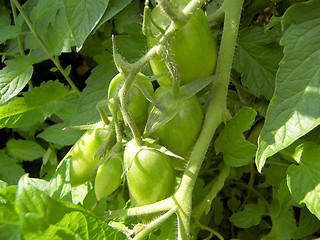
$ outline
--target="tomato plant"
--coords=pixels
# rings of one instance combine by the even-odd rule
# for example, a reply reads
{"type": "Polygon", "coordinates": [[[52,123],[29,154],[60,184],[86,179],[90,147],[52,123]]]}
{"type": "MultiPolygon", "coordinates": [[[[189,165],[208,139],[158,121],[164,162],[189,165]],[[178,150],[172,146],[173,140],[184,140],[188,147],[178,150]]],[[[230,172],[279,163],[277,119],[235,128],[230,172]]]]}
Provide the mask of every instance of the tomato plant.
{"type": "Polygon", "coordinates": [[[124,153],[124,164],[127,171],[126,176],[130,195],[130,199],[133,206],[140,206],[156,202],[166,198],[173,194],[175,187],[175,174],[171,157],[152,148],[152,145],[147,148],[144,146],[138,146],[133,139],[127,143],[124,153]]]}
{"type": "Polygon", "coordinates": [[[200,132],[202,126],[203,120],[203,111],[200,103],[196,95],[188,99],[182,99],[178,100],[174,99],[172,95],[170,86],[160,86],[155,92],[154,97],[155,101],[165,108],[168,109],[175,109],[177,112],[175,116],[169,121],[155,130],[152,135],[158,138],[160,144],[164,146],[171,151],[178,155],[183,157],[188,158],[192,150],[192,148],[200,132]]]}
{"type": "Polygon", "coordinates": [[[320,151],[320,90],[320,44],[320,0],[169,0],[107,0],[62,0],[9,0],[0,2],[0,226],[0,239],[91,239],[140,240],[275,239],[283,240],[316,239],[320,237],[319,189],[320,169],[319,159],[320,151]],[[157,89],[159,79],[160,86],[153,97],[151,84],[157,89]],[[176,160],[183,164],[176,172],[176,160]],[[204,95],[196,93],[208,86],[204,95]],[[188,161],[180,161],[177,154],[181,155],[188,161]],[[180,112],[188,115],[186,122],[180,112]],[[106,111],[106,103],[113,112],[106,111]],[[98,168],[95,183],[93,176],[98,168]],[[114,191],[120,183],[121,189],[114,191]]]}
{"type": "MultiPolygon", "coordinates": [[[[200,8],[190,19],[190,21],[178,31],[168,45],[168,54],[172,61],[175,67],[175,71],[179,74],[181,85],[186,84],[195,80],[209,76],[213,74],[215,68],[217,55],[216,42],[211,32],[204,12],[200,8]]],[[[170,19],[163,13],[159,6],[156,6],[152,11],[152,17],[157,24],[163,29],[167,29],[170,23],[170,19]]],[[[154,74],[161,74],[169,71],[168,70],[162,57],[160,56],[155,56],[150,62],[154,74]]],[[[148,36],[148,46],[150,48],[156,44],[161,36],[154,26],[153,30],[158,37],[148,36]]],[[[170,74],[157,79],[160,85],[170,85],[172,81],[170,74]]],[[[188,1],[180,1],[179,9],[182,9],[188,1]]]]}
{"type": "Polygon", "coordinates": [[[70,169],[70,182],[72,186],[77,186],[82,184],[89,180],[90,180],[92,170],[98,164],[100,160],[100,156],[95,156],[100,147],[107,135],[108,131],[104,130],[100,130],[94,129],[96,130],[89,130],[77,141],[68,154],[70,157],[71,164],[70,169]]]}
{"type": "Polygon", "coordinates": [[[122,158],[119,156],[114,155],[116,156],[112,156],[105,161],[102,165],[100,165],[97,171],[95,179],[95,193],[98,200],[108,196],[114,192],[120,185],[122,181],[121,176],[123,171],[122,168],[122,158]]]}
{"type": "MultiPolygon", "coordinates": [[[[140,131],[142,131],[147,120],[147,114],[149,102],[144,96],[141,91],[136,86],[132,86],[129,97],[129,112],[133,120],[134,120],[140,131]]],[[[119,73],[114,77],[110,83],[108,90],[108,98],[110,99],[115,97],[118,93],[124,82],[123,76],[119,73]]],[[[143,85],[150,94],[154,93],[153,92],[153,87],[151,82],[145,81],[145,76],[139,72],[136,79],[138,81],[142,81],[143,85]]],[[[118,111],[118,118],[122,119],[120,108],[116,111],[118,111]]],[[[109,104],[111,112],[114,104],[109,104]]]]}

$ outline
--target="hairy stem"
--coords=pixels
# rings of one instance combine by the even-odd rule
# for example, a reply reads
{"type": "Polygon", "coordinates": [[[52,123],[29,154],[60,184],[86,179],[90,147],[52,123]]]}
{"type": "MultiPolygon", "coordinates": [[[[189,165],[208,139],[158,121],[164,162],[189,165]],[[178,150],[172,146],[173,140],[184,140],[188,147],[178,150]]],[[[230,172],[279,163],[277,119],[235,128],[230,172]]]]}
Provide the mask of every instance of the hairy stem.
{"type": "Polygon", "coordinates": [[[173,207],[167,212],[150,223],[141,231],[132,239],[135,240],[143,240],[147,235],[148,234],[153,230],[159,225],[161,224],[168,219],[171,215],[175,213],[177,209],[177,207],[173,207]]]}
{"type": "Polygon", "coordinates": [[[192,193],[196,179],[206,153],[216,129],[222,121],[226,111],[226,100],[230,74],[237,36],[243,0],[225,0],[224,4],[225,10],[225,19],[222,40],[218,57],[217,65],[215,74],[221,76],[214,83],[211,92],[211,97],[205,117],[204,123],[199,137],[191,154],[189,161],[182,179],[181,184],[176,194],[177,199],[181,205],[182,210],[179,210],[179,216],[178,223],[179,235],[178,240],[190,239],[190,219],[192,203],[192,193]]]}
{"type": "Polygon", "coordinates": [[[103,218],[107,220],[117,218],[129,216],[133,216],[147,214],[160,212],[165,211],[167,211],[171,209],[175,206],[175,203],[171,197],[161,201],[151,204],[143,206],[130,208],[126,209],[111,211],[106,212],[103,218]]]}

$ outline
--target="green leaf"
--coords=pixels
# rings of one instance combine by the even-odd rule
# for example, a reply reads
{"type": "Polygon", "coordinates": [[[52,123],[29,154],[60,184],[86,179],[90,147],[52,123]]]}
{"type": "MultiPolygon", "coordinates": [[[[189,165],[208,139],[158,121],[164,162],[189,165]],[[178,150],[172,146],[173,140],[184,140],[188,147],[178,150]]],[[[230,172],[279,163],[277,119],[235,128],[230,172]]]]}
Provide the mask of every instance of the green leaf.
{"type": "Polygon", "coordinates": [[[46,151],[41,145],[34,141],[18,139],[19,140],[13,139],[11,139],[7,142],[6,149],[9,155],[20,161],[32,161],[43,157],[46,151]]]}
{"type": "Polygon", "coordinates": [[[251,127],[257,114],[253,108],[244,107],[239,111],[220,133],[214,144],[216,153],[223,153],[224,160],[227,165],[234,167],[238,167],[243,166],[249,163],[253,158],[255,154],[256,149],[255,145],[245,140],[243,133],[251,127]]]}
{"type": "Polygon", "coordinates": [[[265,240],[291,240],[293,237],[296,230],[295,220],[292,213],[288,211],[285,212],[280,214],[276,216],[272,214],[272,228],[269,234],[261,239],[265,240]]]}
{"type": "Polygon", "coordinates": [[[181,104],[181,100],[177,100],[173,99],[172,96],[167,96],[165,97],[170,97],[172,98],[172,103],[169,108],[166,106],[161,106],[164,108],[160,109],[160,108],[156,106],[153,106],[149,114],[146,125],[145,124],[144,136],[148,136],[157,129],[165,124],[175,117],[178,113],[179,107],[180,102],[181,104]],[[174,104],[174,101],[176,101],[176,104],[174,104]]]}
{"type": "Polygon", "coordinates": [[[141,24],[139,23],[132,23],[130,26],[129,24],[125,30],[126,34],[118,35],[115,36],[115,42],[120,55],[124,57],[126,61],[130,62],[132,61],[136,61],[143,56],[143,52],[147,52],[147,43],[146,38],[141,32],[141,24]]]}
{"type": "Polygon", "coordinates": [[[73,115],[75,111],[78,106],[80,95],[74,92],[67,95],[59,100],[59,105],[60,103],[63,107],[56,111],[55,110],[55,115],[57,115],[64,123],[69,122],[73,120],[73,115]]]}
{"type": "Polygon", "coordinates": [[[300,160],[299,165],[292,165],[288,168],[287,173],[287,180],[290,191],[294,200],[299,203],[305,203],[310,212],[314,214],[320,220],[320,203],[319,205],[320,197],[320,162],[319,158],[320,152],[320,146],[313,143],[303,143],[303,149],[300,160]]]}
{"type": "Polygon", "coordinates": [[[7,40],[16,38],[21,32],[19,28],[15,26],[9,25],[11,26],[8,26],[0,27],[0,44],[4,43],[7,40]]]}
{"type": "Polygon", "coordinates": [[[258,225],[261,221],[263,215],[265,215],[265,208],[263,205],[253,204],[247,204],[244,209],[243,211],[237,213],[233,213],[231,217],[230,216],[230,221],[236,226],[240,228],[249,228],[253,226],[258,225]]]}
{"type": "MultiPolygon", "coordinates": [[[[282,181],[282,180],[286,179],[286,171],[288,167],[289,166],[275,165],[271,165],[269,166],[264,168],[263,172],[266,178],[266,183],[271,186],[278,187],[282,181]]],[[[277,159],[276,159],[274,160],[280,163],[282,163],[277,159]]]]}
{"type": "Polygon", "coordinates": [[[17,164],[17,160],[10,157],[6,155],[4,150],[0,150],[0,179],[6,182],[10,185],[16,185],[21,176],[25,173],[23,169],[20,165],[17,164]]]}
{"type": "MultiPolygon", "coordinates": [[[[30,56],[19,56],[14,59],[5,61],[6,66],[0,72],[0,106],[18,94],[25,86],[31,78],[33,71],[33,67],[32,65],[36,62],[34,58],[30,56]]],[[[1,32],[0,35],[1,37],[1,32]]]]}
{"type": "MultiPolygon", "coordinates": [[[[93,123],[100,121],[100,116],[98,110],[96,109],[96,105],[99,101],[107,99],[107,91],[109,83],[112,79],[117,73],[116,69],[113,64],[111,55],[108,55],[105,59],[106,65],[102,66],[98,65],[92,72],[90,76],[86,82],[87,86],[83,91],[80,98],[77,109],[75,110],[73,120],[70,124],[73,125],[79,125],[93,123]]],[[[105,110],[108,112],[108,109],[105,110]]]]}
{"type": "Polygon", "coordinates": [[[300,210],[299,223],[299,225],[297,230],[295,234],[295,239],[302,239],[316,232],[320,229],[320,222],[312,213],[311,215],[310,211],[305,207],[300,210]]]}
{"type": "Polygon", "coordinates": [[[0,180],[0,189],[6,188],[8,185],[8,183],[2,180],[0,180]]]}
{"type": "Polygon", "coordinates": [[[182,99],[186,99],[190,98],[210,84],[212,82],[220,76],[212,76],[214,75],[207,77],[199,79],[196,80],[190,83],[184,85],[180,87],[180,95],[182,99]]]}
{"type": "Polygon", "coordinates": [[[39,122],[43,121],[50,116],[56,111],[63,108],[63,104],[58,101],[63,98],[70,93],[63,84],[56,81],[49,81],[41,83],[40,87],[35,87],[32,91],[23,93],[23,97],[14,98],[16,99],[8,103],[7,105],[0,107],[0,127],[16,127],[29,126],[39,122]]]}
{"type": "Polygon", "coordinates": [[[60,163],[54,175],[48,184],[47,191],[47,192],[53,199],[57,200],[70,201],[70,203],[72,199],[71,194],[70,175],[69,171],[70,167],[70,161],[71,160],[67,159],[60,163]]]}
{"type": "Polygon", "coordinates": [[[320,20],[319,16],[320,6],[320,1],[309,1],[295,4],[289,8],[282,18],[283,35],[280,43],[284,45],[284,57],[281,63],[276,79],[276,86],[274,95],[270,103],[266,118],[266,121],[261,133],[259,141],[259,146],[256,157],[256,164],[259,171],[263,168],[266,159],[289,145],[297,139],[316,127],[320,122],[320,107],[319,109],[320,96],[318,90],[320,86],[320,79],[319,62],[320,54],[319,50],[320,46],[320,20]]]}
{"type": "Polygon", "coordinates": [[[0,14],[0,27],[3,27],[11,24],[11,18],[10,11],[4,7],[4,8],[1,9],[0,14]]]}
{"type": "Polygon", "coordinates": [[[63,130],[63,128],[68,126],[68,124],[60,123],[58,123],[50,126],[43,131],[39,134],[37,136],[47,141],[48,142],[58,144],[64,146],[68,146],[72,145],[80,138],[83,133],[83,131],[75,130],[63,130]]]}
{"type": "Polygon", "coordinates": [[[2,189],[0,189],[0,225],[5,224],[10,224],[10,223],[19,225],[19,216],[15,206],[16,195],[17,187],[15,184],[14,186],[10,186],[2,189]]]}
{"type": "Polygon", "coordinates": [[[38,180],[29,178],[25,175],[19,181],[17,194],[16,205],[20,215],[20,219],[22,223],[22,231],[24,239],[90,239],[125,239],[123,235],[109,227],[105,222],[99,219],[89,211],[87,211],[81,207],[65,201],[59,202],[51,198],[38,188],[38,184],[43,184],[38,180]]]}
{"type": "Polygon", "coordinates": [[[47,150],[42,159],[42,164],[40,170],[40,177],[41,179],[50,180],[52,177],[55,171],[58,164],[58,159],[57,154],[54,148],[50,145],[49,146],[47,150]]]}
{"type": "Polygon", "coordinates": [[[77,50],[80,50],[85,40],[94,28],[98,23],[102,17],[104,13],[107,8],[109,0],[63,0],[66,15],[71,31],[76,43],[77,50]]]}
{"type": "Polygon", "coordinates": [[[109,20],[114,16],[128,5],[132,0],[109,0],[109,5],[108,3],[107,9],[100,20],[97,26],[95,26],[95,30],[94,31],[100,27],[102,25],[109,20]]]}
{"type": "Polygon", "coordinates": [[[271,230],[268,235],[264,236],[261,240],[289,240],[293,239],[294,234],[297,228],[295,221],[295,219],[293,213],[288,209],[284,209],[279,212],[278,203],[279,202],[275,202],[272,206],[271,218],[272,222],[272,226],[271,230]]]}
{"type": "MultiPolygon", "coordinates": [[[[114,17],[114,24],[116,32],[117,32],[121,34],[126,33],[133,33],[133,35],[135,30],[136,32],[136,28],[132,29],[132,26],[136,25],[138,23],[142,23],[142,20],[141,13],[143,10],[144,5],[143,2],[139,1],[131,1],[129,5],[127,6],[120,12],[114,17]]],[[[141,26],[140,24],[139,32],[141,35],[141,26]]]]}
{"type": "Polygon", "coordinates": [[[164,222],[159,228],[160,232],[160,234],[161,235],[157,236],[159,234],[155,234],[150,237],[150,239],[159,240],[164,240],[175,239],[177,238],[178,230],[177,223],[177,219],[176,215],[172,215],[169,219],[164,222]]]}
{"type": "MultiPolygon", "coordinates": [[[[51,56],[55,55],[59,55],[63,52],[71,52],[71,46],[75,46],[75,43],[63,9],[63,5],[62,1],[42,0],[38,2],[32,7],[29,15],[40,38],[45,44],[48,51],[51,56]]],[[[38,58],[48,57],[42,48],[39,43],[36,39],[33,34],[30,34],[25,36],[25,47],[32,50],[37,49],[31,52],[38,58]]]]}
{"type": "Polygon", "coordinates": [[[263,96],[270,100],[274,91],[275,79],[279,64],[280,61],[283,56],[282,52],[282,48],[279,44],[279,34],[274,30],[270,30],[264,33],[264,27],[251,26],[253,27],[245,28],[239,32],[238,50],[235,56],[234,65],[235,69],[242,74],[241,81],[245,87],[247,87],[251,93],[258,97],[263,96]]]}
{"type": "Polygon", "coordinates": [[[6,188],[0,189],[0,239],[12,240],[19,239],[20,239],[20,224],[18,212],[16,210],[15,203],[17,187],[15,184],[15,186],[11,186],[6,188]]]}

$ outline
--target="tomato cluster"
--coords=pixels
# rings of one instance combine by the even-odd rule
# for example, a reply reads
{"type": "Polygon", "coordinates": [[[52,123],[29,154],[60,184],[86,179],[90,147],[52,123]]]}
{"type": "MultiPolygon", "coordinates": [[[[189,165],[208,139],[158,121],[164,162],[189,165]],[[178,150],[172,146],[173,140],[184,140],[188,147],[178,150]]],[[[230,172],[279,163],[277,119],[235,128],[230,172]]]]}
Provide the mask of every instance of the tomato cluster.
{"type": "MultiPolygon", "coordinates": [[[[179,156],[187,160],[197,139],[201,129],[204,116],[200,102],[196,95],[184,97],[174,95],[172,89],[173,77],[167,75],[157,79],[160,86],[154,91],[152,83],[140,72],[134,79],[125,102],[120,101],[120,93],[128,76],[122,72],[115,76],[110,83],[108,91],[108,105],[114,119],[121,120],[111,122],[108,130],[99,129],[87,131],[72,148],[68,155],[71,159],[70,180],[72,186],[77,186],[91,179],[93,170],[97,168],[94,184],[97,199],[100,200],[112,194],[123,182],[122,176],[125,176],[132,206],[140,206],[156,202],[172,195],[175,191],[176,183],[174,159],[179,156]],[[134,138],[126,131],[121,132],[121,137],[110,135],[111,127],[113,133],[120,134],[118,124],[122,124],[126,120],[122,116],[123,111],[126,111],[121,104],[128,104],[128,115],[136,125],[141,136],[144,130],[145,136],[138,142],[134,133],[134,138]],[[148,125],[152,120],[155,108],[162,114],[173,113],[171,117],[165,121],[152,123],[159,125],[150,132],[146,130],[148,125]],[[106,138],[119,142],[122,149],[113,150],[112,146],[101,150],[101,145],[106,138]],[[125,146],[121,139],[125,136],[125,146]],[[119,107],[114,107],[116,103],[119,107]]],[[[189,84],[201,78],[212,75],[216,64],[216,44],[211,32],[204,12],[200,8],[185,26],[178,30],[174,38],[168,44],[168,54],[181,79],[181,85],[189,84]]],[[[161,34],[159,27],[166,29],[171,22],[157,6],[152,10],[152,16],[158,27],[153,29],[155,35],[147,36],[149,48],[157,44],[161,34]]],[[[154,75],[162,74],[168,72],[166,65],[160,55],[150,61],[154,75]]],[[[182,8],[187,4],[188,0],[182,0],[177,7],[182,8]]]]}

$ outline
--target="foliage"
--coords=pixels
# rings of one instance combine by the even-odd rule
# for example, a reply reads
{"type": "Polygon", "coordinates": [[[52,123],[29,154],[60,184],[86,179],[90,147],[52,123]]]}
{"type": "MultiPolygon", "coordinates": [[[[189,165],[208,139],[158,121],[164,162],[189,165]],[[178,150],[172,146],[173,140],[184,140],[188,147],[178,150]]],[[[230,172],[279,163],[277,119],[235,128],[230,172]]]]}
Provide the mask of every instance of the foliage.
{"type": "MultiPolygon", "coordinates": [[[[143,0],[44,0],[8,1],[0,0],[0,135],[0,239],[156,239],[262,239],[266,240],[313,239],[320,237],[320,127],[320,0],[192,0],[187,8],[178,10],[170,1],[158,0],[162,13],[168,15],[168,26],[161,29],[149,19],[151,15],[143,0]],[[144,85],[160,86],[155,80],[165,75],[154,76],[150,64],[151,57],[163,58],[171,74],[175,63],[163,53],[170,42],[199,7],[205,10],[212,36],[216,39],[218,52],[217,65],[213,76],[201,78],[180,87],[178,77],[173,76],[172,96],[165,99],[165,106],[161,106],[144,85]],[[125,177],[133,163],[126,164],[116,191],[100,188],[114,193],[97,200],[94,187],[94,171],[114,155],[121,156],[126,144],[134,140],[138,150],[130,155],[137,172],[147,175],[143,180],[150,178],[138,159],[144,157],[144,165],[149,166],[147,152],[162,156],[176,167],[175,176],[168,182],[175,184],[175,193],[166,200],[135,208],[130,198],[134,189],[129,193],[128,182],[139,178],[131,175],[128,181],[125,177]],[[187,153],[178,155],[170,147],[160,146],[158,140],[152,133],[175,117],[180,101],[191,98],[199,98],[205,117],[197,142],[187,153]],[[94,157],[100,161],[91,172],[90,180],[74,188],[70,183],[71,160],[65,155],[87,130],[101,128],[111,126],[103,144],[96,147],[94,157]],[[128,92],[133,83],[142,101],[150,102],[148,119],[143,134],[140,125],[138,130],[127,108],[128,92]],[[120,72],[125,77],[112,98],[108,99],[109,82],[120,72]],[[161,37],[149,47],[147,43],[149,21],[153,30],[163,31],[161,37]],[[135,81],[138,71],[143,77],[135,81]]],[[[161,180],[155,178],[161,174],[161,164],[153,164],[151,177],[161,189],[161,180]]],[[[150,182],[144,182],[148,192],[158,193],[150,182]]],[[[149,1],[150,9],[156,7],[155,1],[149,1]]],[[[118,165],[117,176],[122,168],[118,165]]],[[[165,135],[171,135],[170,128],[165,135]]]]}

